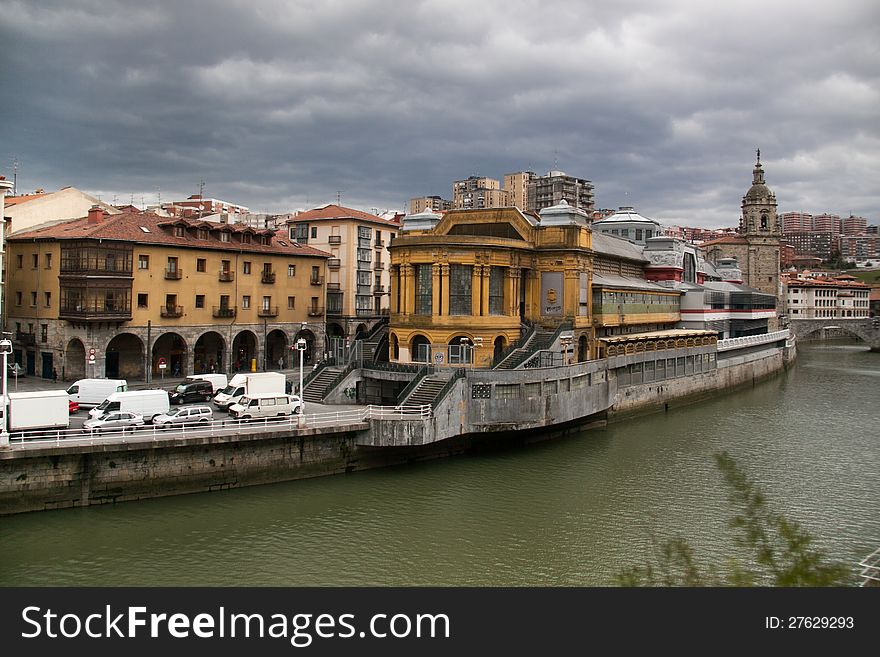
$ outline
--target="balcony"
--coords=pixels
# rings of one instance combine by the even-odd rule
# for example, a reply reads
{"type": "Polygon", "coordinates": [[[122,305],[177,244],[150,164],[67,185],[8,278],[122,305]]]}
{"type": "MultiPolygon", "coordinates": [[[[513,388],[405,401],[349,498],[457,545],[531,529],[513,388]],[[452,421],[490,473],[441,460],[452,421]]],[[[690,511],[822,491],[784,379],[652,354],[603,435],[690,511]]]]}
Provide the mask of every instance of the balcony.
{"type": "Polygon", "coordinates": [[[180,280],[182,277],[182,270],[177,268],[173,269],[165,268],[164,278],[167,280],[180,280]]]}
{"type": "Polygon", "coordinates": [[[330,258],[328,261],[328,268],[332,270],[338,270],[341,266],[341,260],[338,258],[330,258]]]}
{"type": "Polygon", "coordinates": [[[322,276],[316,276],[318,277],[313,276],[310,280],[310,284],[313,285],[320,286],[318,285],[323,285],[324,279],[322,276]]]}
{"type": "Polygon", "coordinates": [[[183,316],[183,307],[175,305],[167,305],[162,307],[160,313],[162,318],[178,318],[183,316]]]}
{"type": "Polygon", "coordinates": [[[375,271],[380,271],[384,269],[384,263],[380,261],[376,261],[373,267],[375,271]]]}
{"type": "Polygon", "coordinates": [[[326,288],[328,292],[335,291],[340,291],[340,283],[327,283],[327,284],[326,288]]]}
{"type": "Polygon", "coordinates": [[[34,346],[36,343],[36,336],[32,333],[16,332],[16,342],[24,346],[34,346]]]}
{"type": "Polygon", "coordinates": [[[132,317],[129,303],[115,303],[104,300],[96,300],[88,303],[62,303],[59,313],[59,319],[64,319],[76,321],[130,321],[132,317]]]}
{"type": "Polygon", "coordinates": [[[330,245],[340,245],[342,242],[341,236],[337,235],[333,235],[329,236],[328,241],[330,245]]]}
{"type": "Polygon", "coordinates": [[[221,282],[232,282],[234,279],[234,272],[230,270],[219,270],[218,280],[221,282]]]}
{"type": "Polygon", "coordinates": [[[383,294],[386,292],[385,287],[384,285],[375,285],[373,289],[373,294],[383,294]]]}
{"type": "Polygon", "coordinates": [[[266,270],[261,271],[261,282],[265,284],[275,284],[276,275],[274,271],[266,270]]]}
{"type": "Polygon", "coordinates": [[[212,312],[214,318],[234,318],[236,315],[237,307],[228,307],[222,306],[220,307],[213,307],[213,314],[212,312]]]}
{"type": "Polygon", "coordinates": [[[313,306],[308,309],[308,317],[319,317],[324,315],[324,311],[323,307],[319,307],[313,306]]]}
{"type": "Polygon", "coordinates": [[[277,317],[279,313],[279,309],[276,305],[275,307],[263,307],[259,308],[257,313],[259,317],[277,317]]]}
{"type": "Polygon", "coordinates": [[[375,248],[381,248],[384,246],[384,242],[385,241],[380,238],[379,238],[375,240],[375,248]]]}

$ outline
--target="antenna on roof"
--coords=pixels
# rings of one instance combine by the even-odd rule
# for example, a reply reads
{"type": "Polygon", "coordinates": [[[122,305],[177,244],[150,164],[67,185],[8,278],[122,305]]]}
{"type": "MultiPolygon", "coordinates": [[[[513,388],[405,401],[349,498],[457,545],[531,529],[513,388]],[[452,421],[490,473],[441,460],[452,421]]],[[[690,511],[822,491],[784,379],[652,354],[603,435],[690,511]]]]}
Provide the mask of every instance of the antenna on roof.
{"type": "Polygon", "coordinates": [[[12,162],[13,168],[13,196],[17,196],[17,180],[18,162],[17,157],[14,157],[12,162]]]}
{"type": "Polygon", "coordinates": [[[157,194],[157,204],[159,209],[161,209],[161,191],[160,186],[156,186],[157,194]]]}
{"type": "Polygon", "coordinates": [[[199,201],[198,218],[200,219],[203,214],[203,195],[205,184],[206,184],[204,180],[200,178],[199,187],[199,201]]]}
{"type": "Polygon", "coordinates": [[[341,195],[343,190],[337,190],[336,195],[336,203],[337,205],[341,205],[341,195]]]}

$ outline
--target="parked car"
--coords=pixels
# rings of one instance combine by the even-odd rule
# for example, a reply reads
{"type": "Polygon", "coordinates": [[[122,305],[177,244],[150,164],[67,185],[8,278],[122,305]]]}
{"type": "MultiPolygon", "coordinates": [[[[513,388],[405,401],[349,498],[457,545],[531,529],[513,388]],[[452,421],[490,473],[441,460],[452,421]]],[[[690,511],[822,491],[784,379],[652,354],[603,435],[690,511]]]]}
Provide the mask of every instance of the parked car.
{"type": "Polygon", "coordinates": [[[24,377],[25,373],[24,369],[18,362],[14,362],[7,365],[8,375],[13,376],[24,377]]]}
{"type": "Polygon", "coordinates": [[[73,414],[78,412],[79,410],[79,406],[78,402],[71,400],[69,400],[68,404],[68,408],[69,414],[73,414]]]}
{"type": "Polygon", "coordinates": [[[167,414],[158,415],[153,418],[153,425],[160,428],[171,428],[175,426],[179,426],[195,424],[206,425],[213,420],[213,412],[211,408],[207,406],[194,406],[170,410],[167,414]]]}
{"type": "Polygon", "coordinates": [[[205,402],[210,400],[213,396],[215,392],[213,382],[205,379],[189,379],[176,386],[174,390],[169,393],[169,401],[173,404],[178,404],[194,402],[205,402]]]}
{"type": "Polygon", "coordinates": [[[142,415],[137,413],[122,411],[113,411],[99,417],[88,420],[83,424],[83,432],[97,432],[108,431],[134,429],[144,426],[145,421],[142,415]]]}
{"type": "Polygon", "coordinates": [[[302,406],[300,398],[295,395],[261,395],[247,396],[242,397],[239,402],[229,407],[229,414],[232,419],[247,420],[282,416],[282,417],[300,413],[302,406]]]}

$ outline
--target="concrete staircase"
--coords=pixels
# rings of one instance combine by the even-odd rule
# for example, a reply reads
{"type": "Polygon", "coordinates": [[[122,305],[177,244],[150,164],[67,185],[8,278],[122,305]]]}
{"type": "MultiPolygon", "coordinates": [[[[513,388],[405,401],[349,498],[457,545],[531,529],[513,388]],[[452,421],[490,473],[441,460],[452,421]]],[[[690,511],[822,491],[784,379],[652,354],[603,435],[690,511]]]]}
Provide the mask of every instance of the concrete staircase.
{"type": "Polygon", "coordinates": [[[413,406],[428,405],[433,403],[440,391],[444,388],[448,381],[448,377],[438,376],[434,375],[423,378],[414,390],[401,403],[401,405],[413,406]]]}
{"type": "Polygon", "coordinates": [[[306,402],[322,403],[330,385],[344,369],[340,367],[326,367],[319,373],[317,377],[305,385],[305,390],[303,396],[306,402]]]}
{"type": "Polygon", "coordinates": [[[541,350],[546,349],[551,345],[555,332],[546,330],[538,329],[523,346],[513,351],[513,352],[493,369],[513,370],[517,368],[532,355],[541,350]]]}

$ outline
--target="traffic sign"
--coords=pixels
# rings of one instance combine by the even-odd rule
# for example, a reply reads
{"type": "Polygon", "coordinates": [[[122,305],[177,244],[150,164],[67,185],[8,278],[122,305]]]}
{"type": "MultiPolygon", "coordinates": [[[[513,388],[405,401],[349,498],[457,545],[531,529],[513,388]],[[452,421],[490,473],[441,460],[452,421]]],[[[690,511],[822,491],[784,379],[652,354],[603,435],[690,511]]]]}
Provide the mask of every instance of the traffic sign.
{"type": "Polygon", "coordinates": [[[90,348],[89,351],[89,356],[93,358],[96,354],[96,349],[94,348],[90,348]]]}
{"type": "Polygon", "coordinates": [[[167,363],[165,358],[161,356],[158,360],[158,368],[163,370],[167,368],[167,363]]]}
{"type": "Polygon", "coordinates": [[[90,364],[94,364],[96,360],[96,358],[94,354],[90,354],[88,358],[89,365],[90,364]]]}

